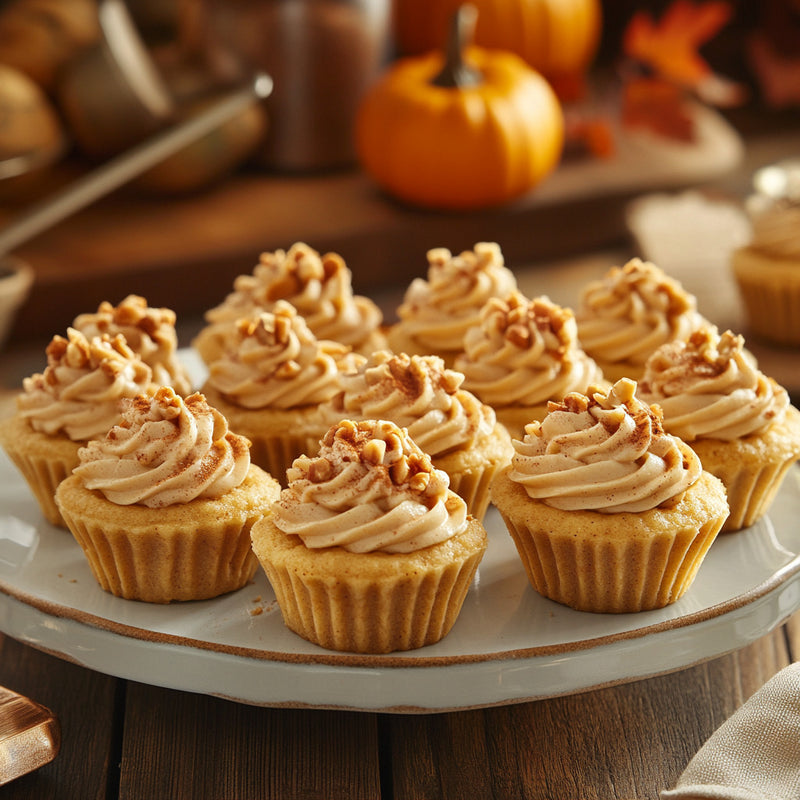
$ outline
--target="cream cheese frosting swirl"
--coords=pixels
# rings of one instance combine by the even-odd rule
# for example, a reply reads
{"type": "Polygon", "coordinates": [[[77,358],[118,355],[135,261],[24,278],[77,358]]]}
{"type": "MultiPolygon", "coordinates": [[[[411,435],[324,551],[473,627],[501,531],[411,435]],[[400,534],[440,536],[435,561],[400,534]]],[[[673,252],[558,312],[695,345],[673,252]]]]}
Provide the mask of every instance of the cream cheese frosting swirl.
{"type": "Polygon", "coordinates": [[[551,402],[549,412],[543,421],[529,424],[523,441],[514,440],[515,451],[509,477],[523,486],[530,497],[562,510],[594,510],[605,513],[640,512],[655,508],[686,490],[701,476],[702,468],[697,455],[677,437],[667,434],[662,428],[659,408],[648,406],[635,397],[636,382],[623,377],[606,393],[590,390],[589,394],[571,393],[560,403],[551,402]]]}
{"type": "Polygon", "coordinates": [[[187,371],[177,358],[176,314],[171,309],[149,307],[145,298],[137,295],[128,295],[116,307],[106,301],[101,302],[96,313],[87,313],[77,316],[73,322],[73,328],[80,330],[88,339],[106,334],[111,337],[121,333],[133,351],[137,353],[152,369],[154,383],[172,386],[179,394],[188,394],[191,390],[191,382],[187,371]]]}
{"type": "Polygon", "coordinates": [[[291,303],[305,319],[317,338],[337,341],[356,348],[376,332],[382,321],[382,313],[376,304],[367,297],[353,294],[351,273],[341,256],[335,253],[321,254],[299,241],[287,251],[264,252],[251,274],[241,275],[235,279],[233,289],[222,304],[206,312],[206,320],[212,325],[224,325],[272,308],[279,299],[291,303]]]}
{"type": "Polygon", "coordinates": [[[696,299],[654,264],[637,258],[629,261],[622,267],[613,267],[602,279],[589,283],[582,292],[576,318],[580,343],[584,350],[594,358],[607,362],[628,361],[643,365],[647,358],[658,346],[672,340],[685,337],[706,322],[696,309],[696,299]]]}
{"type": "Polygon", "coordinates": [[[541,404],[574,391],[586,391],[590,385],[599,384],[603,378],[601,369],[580,347],[574,315],[571,310],[558,306],[545,296],[529,300],[517,291],[507,297],[490,299],[481,310],[480,324],[469,329],[464,338],[464,352],[455,358],[454,367],[465,375],[464,387],[495,408],[519,405],[529,406],[541,404]]]}
{"type": "Polygon", "coordinates": [[[420,356],[377,351],[357,371],[343,374],[341,378],[342,391],[325,411],[326,417],[333,422],[342,419],[386,419],[405,429],[423,451],[436,458],[453,451],[469,448],[493,432],[496,422],[495,412],[471,393],[462,389],[463,375],[447,367],[439,356],[420,356]]]}
{"type": "Polygon", "coordinates": [[[379,552],[410,553],[445,541],[465,530],[467,523],[466,503],[450,489],[447,474],[433,467],[430,459],[402,428],[386,420],[344,420],[330,428],[324,437],[317,457],[300,456],[288,471],[289,484],[273,507],[273,521],[282,532],[299,536],[308,548],[341,547],[353,553],[379,552]]]}
{"type": "Polygon", "coordinates": [[[665,429],[687,442],[711,438],[729,441],[753,434],[760,433],[785,414],[790,402],[787,391],[761,372],[744,348],[743,337],[726,330],[721,336],[713,325],[693,333],[687,340],[678,341],[662,346],[648,359],[643,377],[638,387],[638,394],[644,402],[658,404],[663,412],[665,429]]]}
{"type": "Polygon", "coordinates": [[[406,333],[435,352],[461,349],[463,337],[469,327],[477,322],[481,308],[492,297],[502,297],[517,288],[515,275],[505,266],[500,247],[495,243],[477,243],[472,251],[465,251],[454,257],[447,248],[435,248],[427,252],[428,266],[427,279],[417,278],[411,282],[397,311],[399,323],[406,333]]]}
{"type": "Polygon", "coordinates": [[[114,426],[103,439],[95,439],[79,450],[80,464],[74,471],[82,480],[87,489],[100,491],[109,501],[121,505],[139,504],[153,508],[187,503],[197,498],[217,498],[244,482],[250,466],[249,441],[229,431],[224,415],[209,406],[203,394],[195,393],[184,399],[169,387],[160,387],[156,390],[125,401],[120,425],[114,426]]]}
{"type": "Polygon", "coordinates": [[[23,392],[17,399],[18,412],[35,430],[49,435],[64,434],[74,441],[81,442],[106,433],[119,419],[119,404],[122,399],[133,397],[144,391],[151,385],[152,371],[129,346],[122,334],[111,338],[106,335],[89,339],[77,330],[69,328],[66,337],[55,336],[46,349],[47,365],[43,372],[23,379],[23,392]]]}
{"type": "Polygon", "coordinates": [[[757,195],[749,200],[748,207],[752,229],[752,237],[749,247],[771,257],[791,261],[800,259],[800,202],[796,199],[782,198],[776,200],[757,195]]]}
{"type": "Polygon", "coordinates": [[[304,319],[292,305],[284,301],[277,301],[272,312],[264,312],[254,318],[239,320],[236,326],[236,335],[229,338],[229,349],[209,366],[209,384],[231,402],[244,408],[256,409],[268,407],[286,409],[319,404],[330,400],[339,389],[339,375],[341,371],[356,369],[365,359],[353,353],[349,347],[338,342],[316,339],[304,319]]]}

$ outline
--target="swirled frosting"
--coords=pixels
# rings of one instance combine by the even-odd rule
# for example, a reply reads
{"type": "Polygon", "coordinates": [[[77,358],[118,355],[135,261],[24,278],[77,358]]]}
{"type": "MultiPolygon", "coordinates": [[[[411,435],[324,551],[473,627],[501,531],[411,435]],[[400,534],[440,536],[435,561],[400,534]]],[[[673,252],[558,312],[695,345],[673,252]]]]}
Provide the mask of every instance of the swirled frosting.
{"type": "Polygon", "coordinates": [[[463,375],[446,367],[443,360],[436,356],[413,356],[376,351],[357,372],[344,373],[341,378],[342,391],[326,411],[328,419],[386,419],[405,429],[423,451],[434,457],[470,447],[493,432],[496,421],[495,411],[471,393],[462,389],[463,375]]]}
{"type": "Polygon", "coordinates": [[[81,477],[86,488],[99,491],[111,502],[121,505],[139,504],[154,508],[190,502],[195,499],[219,497],[242,483],[250,467],[248,440],[229,431],[224,416],[209,405],[202,394],[194,393],[184,399],[169,386],[158,389],[125,401],[120,423],[112,428],[103,439],[95,439],[79,450],[80,464],[73,472],[81,477]]]}
{"type": "Polygon", "coordinates": [[[177,359],[176,315],[171,309],[149,307],[145,298],[135,295],[128,295],[116,307],[104,300],[99,306],[97,312],[81,314],[73,320],[73,327],[83,333],[88,339],[106,334],[111,337],[122,333],[131,349],[152,369],[154,383],[173,386],[178,393],[187,395],[191,390],[191,382],[185,368],[177,359]]]}
{"type": "Polygon", "coordinates": [[[469,329],[464,338],[464,352],[455,358],[454,368],[464,374],[464,387],[475,394],[484,402],[495,407],[542,404],[551,399],[559,399],[571,391],[586,391],[589,386],[600,383],[603,377],[600,368],[580,347],[574,315],[571,310],[558,306],[544,296],[529,300],[518,292],[512,292],[507,298],[490,298],[481,311],[479,324],[469,329]]]}
{"type": "Polygon", "coordinates": [[[748,202],[748,210],[752,227],[752,237],[749,247],[771,257],[791,261],[800,260],[800,203],[795,199],[784,198],[777,200],[756,195],[748,202]]]}
{"type": "Polygon", "coordinates": [[[238,319],[252,316],[262,311],[271,311],[278,299],[291,303],[306,320],[309,327],[318,338],[337,341],[355,347],[369,339],[382,323],[382,312],[369,298],[352,294],[352,275],[341,256],[335,253],[321,255],[304,243],[295,243],[288,251],[280,250],[262,253],[252,273],[238,276],[234,282],[233,290],[222,304],[206,312],[206,320],[211,324],[235,323],[238,319]]]}
{"type": "Polygon", "coordinates": [[[602,279],[589,283],[582,292],[576,318],[580,343],[584,350],[594,358],[609,362],[628,361],[643,365],[647,358],[658,346],[672,340],[685,337],[706,322],[696,309],[696,299],[654,264],[633,258],[622,267],[613,267],[602,279]]]}
{"type": "Polygon", "coordinates": [[[271,312],[264,312],[253,318],[239,320],[226,352],[209,366],[209,384],[231,402],[245,408],[263,408],[268,407],[285,409],[318,404],[330,400],[339,389],[339,375],[341,371],[355,369],[365,359],[355,354],[345,344],[316,338],[303,318],[292,305],[285,301],[278,301],[271,312]]]}
{"type": "Polygon", "coordinates": [[[375,552],[408,553],[443,542],[464,530],[467,523],[466,504],[450,489],[447,474],[433,467],[430,459],[403,429],[391,422],[382,420],[344,421],[330,428],[322,441],[319,454],[316,458],[299,457],[288,471],[289,484],[273,507],[275,525],[285,533],[299,536],[308,548],[341,547],[353,553],[375,552]]]}
{"type": "Polygon", "coordinates": [[[434,352],[461,349],[463,337],[469,327],[477,322],[481,308],[492,297],[502,297],[517,288],[516,277],[505,265],[500,248],[497,243],[477,243],[472,251],[465,251],[455,257],[447,248],[435,248],[427,252],[428,266],[427,279],[417,278],[411,282],[397,311],[399,323],[409,335],[434,352]]]}
{"type": "Polygon", "coordinates": [[[74,441],[84,441],[103,434],[119,420],[119,400],[132,397],[146,390],[151,385],[152,371],[129,346],[122,335],[111,337],[105,335],[88,339],[80,332],[71,328],[67,330],[67,337],[55,336],[46,349],[47,365],[43,372],[23,379],[23,392],[17,399],[18,412],[37,431],[50,435],[63,433],[74,441]]]}
{"type": "Polygon", "coordinates": [[[726,331],[720,335],[715,327],[709,326],[694,333],[687,339],[661,346],[647,362],[644,374],[638,388],[638,394],[644,402],[658,404],[663,411],[665,429],[689,443],[697,439],[711,438],[729,441],[761,432],[783,416],[790,403],[786,390],[761,372],[745,350],[743,337],[726,331]]]}
{"type": "Polygon", "coordinates": [[[689,447],[663,429],[658,408],[647,405],[635,397],[636,382],[623,377],[606,393],[590,390],[589,394],[571,393],[560,403],[551,402],[549,412],[543,421],[529,424],[523,441],[514,440],[515,452],[509,477],[523,486],[530,497],[562,510],[594,510],[605,513],[640,512],[654,508],[684,491],[698,479],[702,471],[699,459],[689,447]]]}

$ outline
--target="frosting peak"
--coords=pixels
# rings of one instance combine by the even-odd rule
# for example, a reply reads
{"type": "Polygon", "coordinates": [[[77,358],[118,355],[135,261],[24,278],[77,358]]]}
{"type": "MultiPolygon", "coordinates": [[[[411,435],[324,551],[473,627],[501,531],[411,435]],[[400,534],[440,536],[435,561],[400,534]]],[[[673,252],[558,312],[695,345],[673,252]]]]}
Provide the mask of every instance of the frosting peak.
{"type": "Polygon", "coordinates": [[[344,421],[330,428],[322,440],[319,453],[315,458],[300,456],[287,473],[289,483],[274,508],[274,523],[284,533],[298,535],[309,548],[340,546],[352,552],[373,552],[408,553],[445,541],[463,530],[467,522],[465,502],[450,490],[447,474],[434,468],[428,455],[422,451],[405,430],[388,421],[378,420],[344,421]]]}
{"type": "Polygon", "coordinates": [[[387,419],[408,430],[414,441],[429,455],[439,457],[453,450],[467,448],[493,431],[496,421],[495,412],[461,387],[464,377],[461,373],[445,367],[443,359],[437,356],[420,356],[376,351],[357,371],[343,374],[340,381],[342,390],[325,413],[332,419],[387,419]]]}
{"type": "Polygon", "coordinates": [[[625,360],[642,365],[651,353],[663,343],[687,336],[705,322],[696,309],[696,299],[684,290],[682,286],[654,264],[634,258],[621,267],[613,267],[603,279],[589,283],[583,290],[576,316],[579,337],[584,350],[594,357],[611,362],[625,360]]]}
{"type": "Polygon", "coordinates": [[[239,320],[229,340],[226,352],[209,366],[209,383],[231,402],[246,408],[293,408],[322,403],[332,398],[339,388],[339,372],[356,368],[365,359],[351,352],[348,346],[337,342],[317,339],[295,307],[280,299],[270,312],[264,312],[254,317],[239,320]]]}
{"type": "Polygon", "coordinates": [[[691,334],[687,339],[676,341],[658,348],[648,361],[637,392],[644,401],[658,404],[663,410],[665,428],[688,442],[701,438],[730,440],[761,432],[784,414],[790,403],[786,390],[760,372],[753,360],[745,351],[743,337],[726,331],[720,335],[714,326],[708,326],[691,334]]]}
{"type": "Polygon", "coordinates": [[[151,383],[152,371],[129,346],[121,333],[113,337],[105,335],[88,338],[81,332],[71,328],[67,332],[67,337],[55,336],[46,349],[47,365],[43,373],[37,373],[23,380],[23,392],[17,399],[19,413],[26,418],[33,429],[51,435],[63,432],[74,441],[84,441],[104,433],[119,419],[119,401],[144,391],[151,383]]]}
{"type": "Polygon", "coordinates": [[[103,439],[95,439],[79,450],[80,464],[73,472],[82,478],[87,489],[101,491],[108,500],[121,505],[140,504],[155,508],[192,501],[197,498],[215,498],[242,484],[250,467],[249,442],[244,438],[230,432],[223,414],[210,407],[202,394],[196,393],[184,399],[170,387],[160,388],[127,400],[124,404],[120,423],[112,428],[103,439]]]}
{"type": "Polygon", "coordinates": [[[622,378],[606,393],[590,390],[587,394],[569,393],[561,403],[551,402],[545,420],[527,425],[524,440],[514,440],[515,453],[509,477],[523,486],[529,496],[559,509],[589,509],[607,513],[638,512],[654,508],[678,495],[695,482],[703,470],[698,458],[681,440],[664,432],[659,408],[649,406],[635,398],[636,382],[622,378]]]}
{"type": "Polygon", "coordinates": [[[583,391],[602,380],[602,371],[580,347],[574,315],[570,310],[554,304],[545,296],[529,300],[518,292],[512,292],[505,298],[492,298],[482,307],[479,323],[468,330],[464,338],[464,352],[456,358],[454,366],[465,375],[464,387],[495,408],[516,405],[538,405],[556,397],[560,398],[571,391],[583,391]]]}

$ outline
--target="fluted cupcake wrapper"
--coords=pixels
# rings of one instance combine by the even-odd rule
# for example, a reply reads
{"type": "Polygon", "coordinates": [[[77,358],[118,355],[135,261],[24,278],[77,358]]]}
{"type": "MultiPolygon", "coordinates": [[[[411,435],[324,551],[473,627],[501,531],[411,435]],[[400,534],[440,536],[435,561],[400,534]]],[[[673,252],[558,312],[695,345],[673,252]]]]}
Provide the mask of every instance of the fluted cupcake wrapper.
{"type": "Polygon", "coordinates": [[[254,549],[275,593],[285,624],[302,638],[330,650],[376,654],[414,649],[437,642],[449,633],[458,616],[485,549],[485,533],[479,523],[473,520],[467,544],[454,548],[447,543],[433,546],[448,555],[433,561],[412,557],[413,565],[404,564],[404,555],[376,554],[349,554],[339,548],[310,552],[294,537],[287,537],[265,518],[253,530],[254,549]],[[365,560],[370,563],[365,570],[358,570],[365,560]],[[300,558],[292,558],[293,548],[300,558]]]}
{"type": "Polygon", "coordinates": [[[319,449],[322,430],[319,435],[295,435],[288,431],[283,431],[274,435],[267,432],[260,434],[249,431],[245,434],[252,442],[250,453],[252,463],[256,464],[268,472],[285,487],[287,483],[286,473],[296,458],[303,454],[311,456],[315,455],[319,449]]]}
{"type": "Polygon", "coordinates": [[[484,518],[490,501],[489,492],[491,484],[498,471],[506,466],[504,463],[487,463],[484,468],[457,473],[452,471],[449,475],[450,479],[450,489],[460,496],[466,503],[468,513],[481,522],[484,518]]]}
{"type": "Polygon", "coordinates": [[[510,515],[502,514],[532,586],[543,596],[578,610],[608,613],[626,613],[661,608],[678,600],[691,585],[701,564],[719,529],[720,520],[712,520],[698,529],[677,530],[673,537],[661,536],[652,540],[623,542],[575,538],[568,532],[560,537],[549,531],[532,529],[516,521],[510,515]]]}
{"type": "Polygon", "coordinates": [[[278,483],[263,473],[256,479],[251,476],[242,486],[229,492],[224,501],[205,500],[158,509],[142,507],[116,507],[98,493],[85,489],[77,476],[72,476],[62,483],[57,492],[57,501],[66,523],[85,555],[93,575],[103,589],[121,598],[157,603],[208,599],[241,588],[251,580],[258,566],[250,544],[250,528],[261,517],[262,509],[278,497],[278,483]]]}
{"type": "Polygon", "coordinates": [[[9,457],[23,476],[48,522],[58,527],[67,527],[53,497],[58,486],[79,463],[78,450],[82,443],[73,442],[65,437],[50,437],[34,431],[20,418],[3,421],[0,439],[9,457]]]}

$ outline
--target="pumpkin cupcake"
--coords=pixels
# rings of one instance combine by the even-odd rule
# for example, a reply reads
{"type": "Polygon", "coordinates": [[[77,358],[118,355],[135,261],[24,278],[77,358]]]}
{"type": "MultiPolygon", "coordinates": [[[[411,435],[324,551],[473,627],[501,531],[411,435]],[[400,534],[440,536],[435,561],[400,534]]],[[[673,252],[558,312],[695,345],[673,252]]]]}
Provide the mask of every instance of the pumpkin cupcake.
{"type": "Polygon", "coordinates": [[[175,312],[170,309],[149,307],[145,298],[137,295],[129,295],[116,306],[106,301],[102,302],[95,313],[84,313],[75,318],[72,327],[82,332],[88,339],[104,335],[112,337],[122,333],[128,345],[152,370],[154,383],[173,387],[180,394],[185,395],[191,392],[192,386],[186,367],[177,358],[178,339],[175,326],[176,322],[175,312]]]}
{"type": "Polygon", "coordinates": [[[412,355],[439,355],[449,367],[462,349],[463,338],[468,329],[479,322],[480,310],[491,297],[504,297],[517,288],[516,276],[505,265],[500,247],[495,243],[477,243],[472,251],[465,251],[455,256],[446,248],[433,249],[427,252],[428,268],[427,279],[417,278],[411,282],[397,311],[398,321],[387,330],[388,345],[391,350],[412,355]]]}
{"type": "Polygon", "coordinates": [[[119,597],[157,603],[206,599],[241,588],[250,581],[257,568],[249,540],[251,526],[281,491],[274,478],[250,463],[247,440],[230,432],[223,416],[198,393],[184,399],[170,387],[162,387],[125,401],[120,424],[113,427],[104,438],[93,440],[80,450],[80,465],[59,486],[55,497],[69,529],[83,549],[95,578],[103,589],[119,597]]]}
{"type": "Polygon", "coordinates": [[[340,372],[355,370],[365,359],[340,343],[316,338],[295,308],[285,301],[277,301],[272,312],[264,312],[254,318],[240,320],[229,337],[227,351],[210,364],[208,378],[202,390],[211,404],[225,415],[232,429],[251,440],[251,460],[285,484],[286,471],[296,457],[304,453],[313,454],[330,423],[325,421],[321,408],[340,390],[340,372]]]}
{"type": "Polygon", "coordinates": [[[696,298],[654,264],[637,258],[628,261],[623,267],[613,267],[602,279],[590,282],[583,290],[575,313],[580,343],[585,352],[597,362],[607,380],[612,381],[627,377],[637,380],[642,376],[646,360],[661,344],[686,337],[707,322],[697,310],[696,298]]]}
{"type": "Polygon", "coordinates": [[[261,254],[259,261],[251,274],[238,276],[234,282],[233,290],[221,304],[205,313],[206,324],[192,343],[206,363],[211,363],[224,352],[226,336],[233,331],[239,319],[252,317],[263,311],[271,311],[277,301],[283,300],[294,306],[317,338],[335,341],[351,347],[355,351],[366,355],[386,345],[381,329],[382,313],[373,301],[352,292],[352,275],[341,256],[335,253],[321,255],[304,243],[296,243],[288,251],[278,250],[261,254]]]}
{"type": "Polygon", "coordinates": [[[463,375],[446,367],[439,356],[421,356],[378,351],[355,372],[343,373],[340,379],[342,390],[323,410],[324,418],[332,424],[341,419],[361,420],[378,418],[388,420],[407,430],[414,442],[429,455],[434,466],[448,473],[451,488],[465,500],[469,513],[482,521],[489,502],[489,486],[495,474],[509,462],[513,450],[508,432],[497,422],[494,410],[462,387],[463,375]]]}
{"type": "Polygon", "coordinates": [[[122,335],[87,338],[77,330],[69,329],[66,337],[55,336],[46,349],[47,365],[44,372],[23,379],[23,392],[18,396],[16,413],[0,423],[0,442],[27,481],[47,521],[58,526],[65,525],[54,500],[55,489],[79,462],[78,449],[92,438],[104,435],[119,419],[119,402],[145,391],[151,384],[152,370],[130,348],[122,335]]]}
{"type": "Polygon", "coordinates": [[[510,467],[496,478],[491,493],[514,541],[531,585],[543,596],[582,611],[624,613],[660,608],[677,601],[688,589],[729,512],[724,487],[719,479],[703,470],[699,459],[689,446],[662,430],[659,408],[647,406],[635,397],[636,382],[622,378],[607,392],[569,393],[561,403],[552,403],[544,420],[527,425],[525,439],[513,441],[516,451],[510,467]]]}
{"type": "Polygon", "coordinates": [[[780,345],[800,345],[800,192],[798,188],[799,165],[794,163],[788,170],[785,180],[791,189],[779,197],[770,197],[764,194],[754,195],[747,204],[752,227],[752,238],[748,244],[735,250],[732,255],[732,269],[744,306],[750,329],[755,337],[780,345]]]}
{"type": "Polygon", "coordinates": [[[638,392],[645,402],[658,404],[662,408],[664,428],[687,442],[698,455],[705,470],[719,477],[727,489],[730,515],[721,531],[732,532],[751,525],[767,512],[788,470],[800,457],[800,411],[791,405],[786,390],[761,372],[745,349],[743,336],[726,331],[720,335],[715,327],[709,326],[693,333],[688,339],[661,346],[649,359],[638,392]]]}
{"type": "Polygon", "coordinates": [[[463,387],[494,409],[498,419],[514,438],[522,438],[526,423],[544,418],[549,400],[559,400],[572,391],[584,392],[591,386],[602,386],[603,376],[599,367],[580,347],[574,315],[570,310],[557,305],[544,296],[529,300],[516,290],[503,299],[493,298],[487,302],[481,311],[479,323],[468,330],[464,338],[463,352],[455,358],[454,368],[464,375],[463,387]]]}
{"type": "Polygon", "coordinates": [[[316,458],[300,457],[289,472],[289,485],[260,521],[252,527],[252,546],[273,588],[286,625],[298,635],[327,649],[364,653],[381,653],[418,648],[439,641],[451,630],[488,543],[483,525],[467,514],[465,502],[448,488],[447,473],[437,470],[405,431],[388,421],[345,421],[327,431],[316,458]]]}

